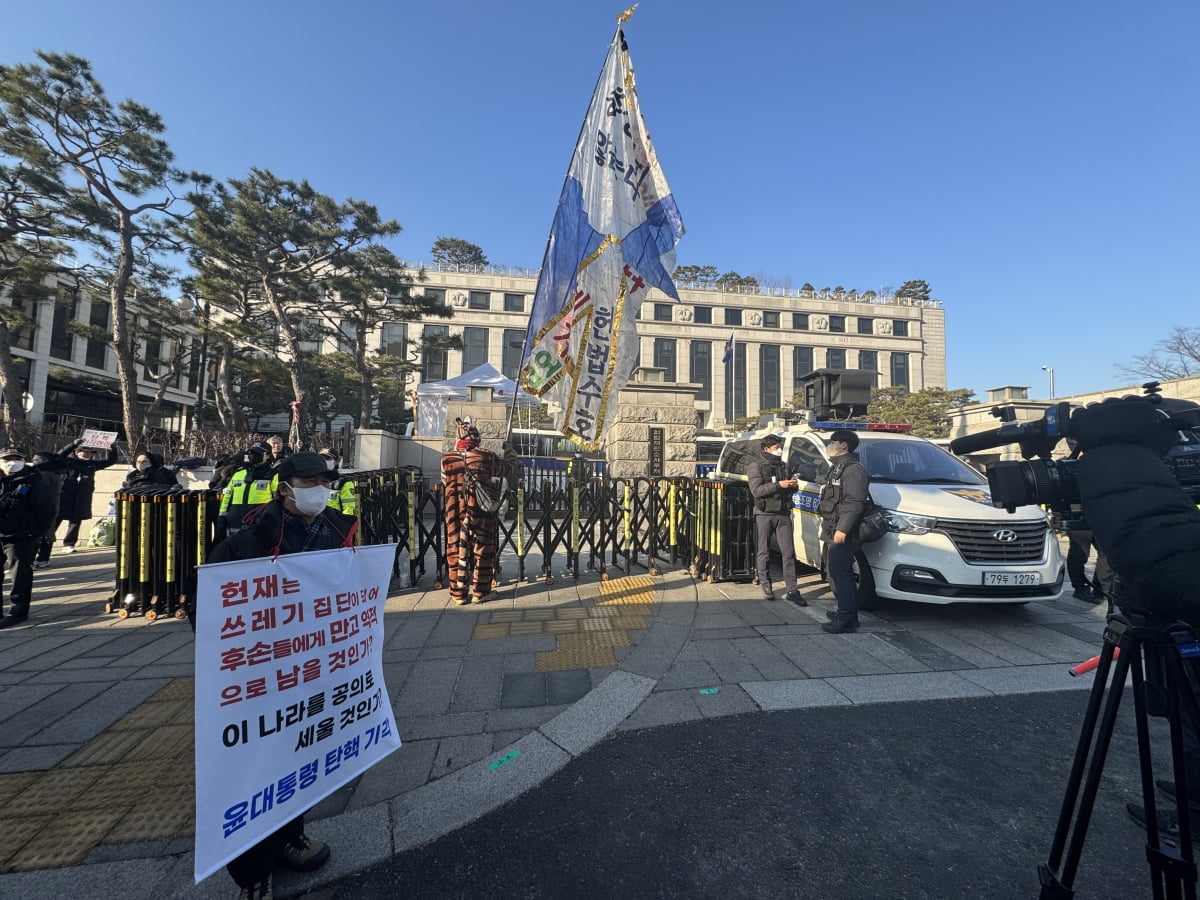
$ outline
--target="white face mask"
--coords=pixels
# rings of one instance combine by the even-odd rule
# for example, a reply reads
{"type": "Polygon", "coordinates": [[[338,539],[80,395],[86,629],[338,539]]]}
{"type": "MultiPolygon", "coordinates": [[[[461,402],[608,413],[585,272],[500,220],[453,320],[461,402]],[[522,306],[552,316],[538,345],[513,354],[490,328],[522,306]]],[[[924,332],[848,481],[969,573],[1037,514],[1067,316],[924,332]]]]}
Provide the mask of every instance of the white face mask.
{"type": "Polygon", "coordinates": [[[11,475],[23,469],[25,464],[23,460],[17,459],[7,459],[0,462],[0,466],[6,475],[11,475]]]}
{"type": "Polygon", "coordinates": [[[333,470],[336,465],[336,460],[326,460],[326,466],[327,470],[333,470]]]}
{"type": "Polygon", "coordinates": [[[782,445],[777,447],[773,448],[767,452],[777,457],[782,457],[783,451],[782,445]]]}
{"type": "Polygon", "coordinates": [[[319,485],[314,487],[300,488],[289,486],[297,511],[303,515],[314,516],[321,512],[327,505],[330,495],[330,489],[319,485]]]}

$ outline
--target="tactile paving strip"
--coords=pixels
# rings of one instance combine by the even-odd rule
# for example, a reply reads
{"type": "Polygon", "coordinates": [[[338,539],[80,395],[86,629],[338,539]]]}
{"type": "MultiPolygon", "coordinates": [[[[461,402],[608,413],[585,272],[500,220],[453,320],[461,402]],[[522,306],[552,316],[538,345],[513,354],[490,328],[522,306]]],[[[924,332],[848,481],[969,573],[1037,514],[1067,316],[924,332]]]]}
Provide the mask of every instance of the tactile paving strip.
{"type": "Polygon", "coordinates": [[[194,831],[193,678],[178,678],[51,770],[0,774],[0,872],[32,870],[75,865],[83,862],[98,844],[158,840],[190,836],[194,831]]]}
{"type": "Polygon", "coordinates": [[[597,649],[563,650],[536,653],[536,670],[544,672],[583,668],[615,667],[616,663],[615,654],[612,648],[597,649]]]}

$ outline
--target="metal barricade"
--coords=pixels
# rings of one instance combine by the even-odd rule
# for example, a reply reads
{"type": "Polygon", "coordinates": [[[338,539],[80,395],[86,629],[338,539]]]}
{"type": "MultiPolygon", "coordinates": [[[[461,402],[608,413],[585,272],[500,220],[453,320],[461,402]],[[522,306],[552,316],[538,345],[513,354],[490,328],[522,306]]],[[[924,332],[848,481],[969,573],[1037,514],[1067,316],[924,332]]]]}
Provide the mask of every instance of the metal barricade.
{"type": "Polygon", "coordinates": [[[120,617],[141,616],[150,622],[162,616],[186,618],[188,601],[194,587],[196,566],[204,562],[214,540],[219,509],[219,492],[206,490],[188,491],[178,487],[147,485],[118,491],[115,495],[116,569],[114,590],[105,608],[108,613],[116,612],[120,617]]]}

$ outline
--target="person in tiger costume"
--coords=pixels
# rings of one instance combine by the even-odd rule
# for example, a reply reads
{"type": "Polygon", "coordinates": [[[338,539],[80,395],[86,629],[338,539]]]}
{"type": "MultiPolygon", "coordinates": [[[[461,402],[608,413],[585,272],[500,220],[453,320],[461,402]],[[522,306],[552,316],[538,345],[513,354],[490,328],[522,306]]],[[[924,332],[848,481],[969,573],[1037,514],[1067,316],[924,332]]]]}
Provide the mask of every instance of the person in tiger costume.
{"type": "Polygon", "coordinates": [[[510,478],[520,469],[520,461],[510,448],[502,457],[480,445],[480,431],[471,425],[460,426],[455,450],[444,455],[441,461],[442,479],[445,491],[446,546],[450,596],[456,604],[483,603],[498,598],[498,592],[492,590],[499,552],[499,525],[497,513],[485,513],[478,508],[471,479],[489,482],[495,478],[510,478]]]}

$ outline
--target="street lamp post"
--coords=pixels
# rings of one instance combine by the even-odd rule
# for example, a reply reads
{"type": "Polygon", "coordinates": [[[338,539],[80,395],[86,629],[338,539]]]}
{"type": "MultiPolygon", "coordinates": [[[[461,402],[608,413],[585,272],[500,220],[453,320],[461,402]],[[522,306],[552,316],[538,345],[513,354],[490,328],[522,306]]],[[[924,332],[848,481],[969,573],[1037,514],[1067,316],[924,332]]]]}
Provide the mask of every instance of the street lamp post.
{"type": "Polygon", "coordinates": [[[1049,379],[1049,385],[1050,399],[1054,399],[1056,395],[1055,389],[1054,368],[1047,366],[1042,366],[1041,368],[1048,373],[1049,379]]]}

